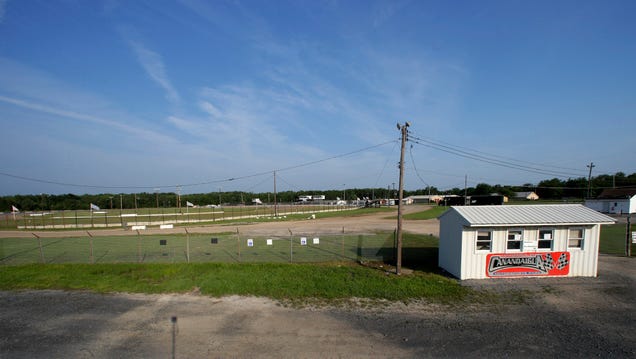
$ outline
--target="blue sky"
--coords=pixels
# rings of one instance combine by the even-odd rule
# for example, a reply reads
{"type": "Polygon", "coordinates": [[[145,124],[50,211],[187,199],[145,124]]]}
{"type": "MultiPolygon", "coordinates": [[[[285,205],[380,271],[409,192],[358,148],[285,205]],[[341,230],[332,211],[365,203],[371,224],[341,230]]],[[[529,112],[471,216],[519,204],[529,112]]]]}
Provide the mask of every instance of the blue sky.
{"type": "Polygon", "coordinates": [[[62,1],[0,0],[0,125],[2,136],[0,194],[133,192],[172,191],[180,184],[184,193],[219,191],[272,191],[272,171],[277,170],[277,190],[334,189],[359,187],[384,187],[398,182],[399,134],[395,123],[409,121],[412,140],[407,143],[405,188],[416,189],[431,185],[444,189],[463,186],[465,174],[469,185],[536,183],[543,179],[587,176],[587,164],[595,162],[594,173],[636,172],[636,1],[195,1],[62,1]],[[463,151],[464,157],[449,153],[448,148],[463,151]],[[465,157],[477,153],[481,160],[465,157]]]}

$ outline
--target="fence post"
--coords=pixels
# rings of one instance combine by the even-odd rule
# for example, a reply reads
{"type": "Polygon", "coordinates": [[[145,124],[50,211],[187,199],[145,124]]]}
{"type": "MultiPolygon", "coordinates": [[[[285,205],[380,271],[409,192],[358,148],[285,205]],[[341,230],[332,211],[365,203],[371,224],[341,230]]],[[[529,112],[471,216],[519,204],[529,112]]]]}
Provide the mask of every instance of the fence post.
{"type": "Polygon", "coordinates": [[[397,245],[397,229],[394,229],[393,235],[394,239],[393,253],[394,255],[393,260],[395,260],[397,264],[397,250],[398,252],[397,245]]]}
{"type": "Polygon", "coordinates": [[[341,238],[342,244],[342,256],[344,259],[345,255],[345,228],[343,225],[342,230],[341,238]]]}
{"type": "Polygon", "coordinates": [[[184,228],[187,235],[186,238],[186,253],[187,263],[191,262],[190,261],[190,256],[189,243],[190,235],[187,229],[188,228],[184,228]]]}
{"type": "Polygon", "coordinates": [[[237,227],[236,229],[237,238],[238,254],[238,261],[241,262],[240,242],[240,240],[239,230],[237,227]]]}
{"type": "Polygon", "coordinates": [[[41,263],[45,263],[45,262],[42,245],[40,236],[34,233],[31,234],[36,237],[38,240],[40,256],[41,263]]]}
{"type": "Polygon", "coordinates": [[[293,235],[292,231],[288,228],[288,230],[290,234],[290,263],[293,263],[293,235]]]}
{"type": "Polygon", "coordinates": [[[139,230],[136,230],[137,234],[138,250],[138,263],[141,263],[141,241],[140,234],[139,230]]]}
{"type": "Polygon", "coordinates": [[[172,359],[175,359],[176,349],[176,328],[177,318],[176,316],[172,316],[171,318],[172,326],[172,359]]]}
{"type": "Polygon", "coordinates": [[[87,233],[89,236],[89,243],[90,253],[89,257],[90,259],[90,263],[92,264],[94,263],[93,246],[93,242],[92,235],[88,230],[87,233]]]}

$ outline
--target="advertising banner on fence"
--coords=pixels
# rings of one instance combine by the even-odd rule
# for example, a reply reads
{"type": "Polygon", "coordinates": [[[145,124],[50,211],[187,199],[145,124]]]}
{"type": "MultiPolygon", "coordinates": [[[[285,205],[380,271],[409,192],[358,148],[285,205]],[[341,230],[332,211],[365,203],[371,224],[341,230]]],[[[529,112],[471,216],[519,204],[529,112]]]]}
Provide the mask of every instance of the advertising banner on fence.
{"type": "Polygon", "coordinates": [[[487,257],[487,264],[486,273],[487,277],[511,277],[534,276],[561,276],[569,274],[570,262],[570,256],[569,252],[548,252],[544,253],[517,253],[489,254],[487,257]]]}

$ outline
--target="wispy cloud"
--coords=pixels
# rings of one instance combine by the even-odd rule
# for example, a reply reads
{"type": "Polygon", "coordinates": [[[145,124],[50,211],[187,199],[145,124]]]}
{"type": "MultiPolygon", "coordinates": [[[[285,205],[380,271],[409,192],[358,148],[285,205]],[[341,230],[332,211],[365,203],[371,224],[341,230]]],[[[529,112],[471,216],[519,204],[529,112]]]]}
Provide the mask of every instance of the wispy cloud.
{"type": "Polygon", "coordinates": [[[141,128],[134,127],[129,125],[96,116],[79,113],[29,101],[0,95],[0,102],[3,102],[31,110],[75,120],[79,121],[88,122],[121,131],[150,140],[158,140],[163,142],[167,141],[171,141],[171,138],[153,131],[141,128]]]}
{"type": "Polygon", "coordinates": [[[173,103],[177,103],[180,101],[180,97],[178,93],[167,76],[165,66],[162,57],[157,53],[149,49],[139,42],[133,41],[129,41],[130,46],[134,52],[139,62],[151,79],[155,82],[165,91],[165,95],[168,100],[173,103]]]}

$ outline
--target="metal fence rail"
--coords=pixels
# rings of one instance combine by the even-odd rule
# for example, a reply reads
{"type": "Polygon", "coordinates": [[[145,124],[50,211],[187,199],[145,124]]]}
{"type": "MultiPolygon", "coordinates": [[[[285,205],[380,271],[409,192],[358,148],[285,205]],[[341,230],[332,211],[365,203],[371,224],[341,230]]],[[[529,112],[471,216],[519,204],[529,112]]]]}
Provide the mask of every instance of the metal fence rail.
{"type": "Polygon", "coordinates": [[[357,233],[328,234],[312,233],[291,233],[287,236],[247,236],[238,232],[231,234],[200,234],[146,235],[138,231],[134,236],[89,236],[62,238],[43,238],[34,234],[32,238],[0,238],[0,265],[14,265],[32,263],[172,263],[195,262],[318,262],[341,261],[389,261],[394,259],[394,233],[367,234],[357,233]]]}

